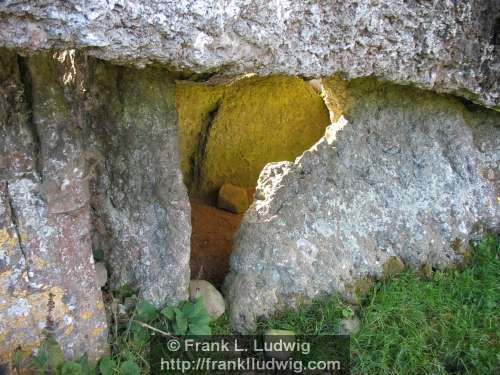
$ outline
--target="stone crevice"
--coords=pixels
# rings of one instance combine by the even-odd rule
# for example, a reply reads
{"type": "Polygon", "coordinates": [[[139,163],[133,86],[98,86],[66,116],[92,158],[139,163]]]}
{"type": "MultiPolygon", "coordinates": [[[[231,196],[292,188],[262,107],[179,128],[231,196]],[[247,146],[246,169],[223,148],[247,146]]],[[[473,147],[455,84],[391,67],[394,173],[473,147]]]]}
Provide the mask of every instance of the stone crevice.
{"type": "Polygon", "coordinates": [[[205,118],[199,134],[198,141],[198,146],[195,152],[192,156],[191,161],[191,180],[194,186],[199,190],[200,186],[202,177],[203,164],[205,160],[207,144],[209,140],[212,127],[216,118],[221,105],[223,99],[221,97],[215,104],[213,108],[208,112],[205,118]]]}
{"type": "Polygon", "coordinates": [[[31,273],[29,263],[29,257],[26,249],[23,242],[22,236],[22,232],[20,228],[20,225],[14,204],[14,202],[9,190],[9,182],[5,180],[5,195],[7,198],[7,202],[9,213],[9,215],[19,248],[24,261],[25,269],[28,280],[31,284],[32,280],[31,273]]]}
{"type": "Polygon", "coordinates": [[[43,169],[41,151],[41,137],[39,133],[38,128],[33,119],[33,103],[32,80],[30,72],[25,58],[17,54],[17,63],[20,75],[20,79],[23,89],[23,94],[27,109],[27,126],[31,133],[33,148],[33,154],[34,160],[33,164],[36,172],[42,183],[43,181],[43,169]]]}

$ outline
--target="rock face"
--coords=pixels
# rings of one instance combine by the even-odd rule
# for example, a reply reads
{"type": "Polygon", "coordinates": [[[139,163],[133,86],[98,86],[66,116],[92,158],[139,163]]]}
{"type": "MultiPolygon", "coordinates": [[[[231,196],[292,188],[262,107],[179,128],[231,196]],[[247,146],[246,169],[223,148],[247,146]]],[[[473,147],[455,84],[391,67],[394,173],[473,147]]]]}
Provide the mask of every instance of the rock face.
{"type": "Polygon", "coordinates": [[[191,196],[216,198],[219,189],[225,182],[248,188],[253,188],[264,165],[272,161],[293,160],[320,138],[329,122],[328,110],[321,98],[308,83],[297,77],[274,76],[265,78],[253,77],[238,79],[225,84],[215,85],[187,82],[178,82],[176,95],[179,118],[179,135],[182,153],[182,167],[185,181],[191,196]]]}
{"type": "Polygon", "coordinates": [[[23,351],[31,352],[43,338],[42,330],[46,329],[56,337],[68,356],[77,357],[87,353],[93,361],[107,352],[107,326],[100,289],[97,283],[92,257],[92,246],[90,234],[91,216],[89,202],[89,184],[85,177],[84,147],[81,129],[71,122],[71,105],[65,100],[63,86],[59,83],[55,60],[36,57],[22,59],[3,50],[0,54],[0,149],[1,153],[0,172],[0,343],[0,363],[6,361],[19,345],[23,351]]]}
{"type": "Polygon", "coordinates": [[[110,268],[113,287],[128,283],[138,288],[141,296],[157,304],[172,303],[187,298],[189,275],[189,207],[178,164],[175,103],[175,87],[171,79],[161,71],[149,68],[139,71],[113,66],[69,51],[34,55],[25,59],[2,49],[0,55],[0,136],[0,337],[2,344],[0,355],[4,361],[19,346],[28,353],[38,346],[44,328],[52,332],[70,358],[88,352],[90,359],[97,359],[107,352],[107,328],[102,298],[93,263],[92,250],[102,250],[110,268]]]}
{"type": "Polygon", "coordinates": [[[260,175],[254,203],[247,212],[235,240],[235,248],[231,261],[231,273],[226,280],[226,292],[234,326],[241,331],[253,328],[256,318],[269,315],[282,308],[325,293],[337,292],[355,301],[356,281],[383,276],[385,263],[396,256],[408,266],[418,268],[425,262],[439,268],[461,261],[460,248],[476,230],[483,226],[499,228],[498,184],[500,133],[500,114],[471,105],[466,106],[454,98],[365,79],[355,80],[348,83],[335,79],[325,82],[325,98],[338,121],[327,129],[326,136],[294,163],[287,162],[268,164],[260,175]]]}
{"type": "Polygon", "coordinates": [[[141,64],[160,62],[175,68],[200,72],[223,70],[231,74],[253,72],[265,75],[275,73],[310,76],[325,76],[344,71],[350,78],[372,75],[400,83],[412,82],[422,87],[466,95],[488,106],[500,106],[499,79],[500,48],[492,45],[499,42],[498,18],[500,14],[500,2],[493,0],[445,1],[362,0],[358,1],[331,0],[293,1],[254,1],[234,0],[222,2],[218,0],[190,1],[148,0],[110,1],[104,2],[100,0],[35,2],[27,0],[3,1],[0,5],[0,40],[3,46],[28,50],[47,48],[88,47],[89,53],[104,59],[141,64]]]}
{"type": "Polygon", "coordinates": [[[141,297],[159,306],[165,303],[175,303],[186,298],[189,280],[190,224],[190,208],[179,165],[175,103],[175,86],[164,70],[150,68],[139,70],[112,66],[95,60],[86,67],[87,93],[85,114],[89,130],[87,150],[91,167],[90,175],[93,191],[91,203],[94,211],[94,247],[102,249],[107,256],[111,273],[110,281],[112,288],[127,284],[138,289],[141,297]]]}

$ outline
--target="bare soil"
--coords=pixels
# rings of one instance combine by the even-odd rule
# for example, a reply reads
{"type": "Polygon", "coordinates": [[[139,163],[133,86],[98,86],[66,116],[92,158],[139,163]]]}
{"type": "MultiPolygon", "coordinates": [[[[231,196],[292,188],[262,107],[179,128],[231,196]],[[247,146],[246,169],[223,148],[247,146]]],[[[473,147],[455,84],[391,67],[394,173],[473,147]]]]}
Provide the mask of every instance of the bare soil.
{"type": "Polygon", "coordinates": [[[235,214],[217,208],[206,203],[201,200],[191,198],[192,221],[191,254],[191,279],[203,279],[208,281],[218,288],[221,287],[225,277],[229,270],[229,260],[233,246],[233,237],[241,222],[243,214],[235,214]]]}

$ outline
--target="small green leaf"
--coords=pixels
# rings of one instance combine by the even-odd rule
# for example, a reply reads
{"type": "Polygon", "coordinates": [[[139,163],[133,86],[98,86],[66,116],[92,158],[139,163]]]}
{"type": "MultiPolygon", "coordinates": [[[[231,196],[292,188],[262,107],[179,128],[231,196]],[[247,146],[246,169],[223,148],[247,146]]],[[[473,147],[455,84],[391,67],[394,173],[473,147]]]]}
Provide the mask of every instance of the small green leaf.
{"type": "Polygon", "coordinates": [[[88,360],[88,358],[87,354],[83,354],[85,355],[81,356],[77,363],[81,365],[83,375],[94,375],[96,374],[96,370],[94,365],[88,360]]]}
{"type": "Polygon", "coordinates": [[[149,338],[149,331],[136,322],[132,322],[131,327],[131,332],[133,333],[134,337],[134,341],[138,343],[146,343],[149,338]]]}
{"type": "Polygon", "coordinates": [[[124,350],[120,352],[120,356],[123,360],[124,361],[129,361],[136,362],[136,356],[137,352],[134,350],[136,349],[131,346],[129,346],[129,349],[122,349],[124,350]]]}
{"type": "Polygon", "coordinates": [[[40,348],[37,353],[37,354],[33,356],[31,364],[31,367],[39,371],[39,373],[44,374],[46,369],[48,365],[48,356],[46,351],[41,348],[40,348]]]}
{"type": "Polygon", "coordinates": [[[136,292],[130,285],[126,284],[116,290],[116,292],[119,298],[123,298],[130,297],[134,296],[136,292]]]}
{"type": "Polygon", "coordinates": [[[71,361],[67,361],[69,362],[65,362],[61,369],[61,375],[83,375],[82,368],[82,366],[78,363],[71,361]]]}
{"type": "Polygon", "coordinates": [[[174,317],[175,313],[173,308],[168,306],[167,306],[161,310],[161,314],[167,319],[171,321],[175,318],[174,317]]]}
{"type": "Polygon", "coordinates": [[[188,322],[187,320],[182,313],[178,314],[176,313],[175,321],[173,325],[174,333],[177,335],[182,335],[186,334],[188,327],[188,322]]]}
{"type": "Polygon", "coordinates": [[[134,361],[128,360],[124,362],[123,362],[120,367],[120,374],[123,375],[138,375],[140,374],[140,370],[138,366],[134,361]]]}
{"type": "Polygon", "coordinates": [[[342,310],[342,316],[345,318],[351,318],[355,315],[351,308],[345,308],[343,309],[342,310]]]}
{"type": "Polygon", "coordinates": [[[181,310],[183,314],[186,318],[190,318],[193,314],[195,310],[194,305],[188,302],[187,302],[182,305],[181,310]]]}
{"type": "Polygon", "coordinates": [[[190,321],[194,324],[201,325],[208,325],[211,323],[212,319],[208,314],[209,313],[204,313],[204,315],[200,315],[195,318],[197,319],[192,319],[192,321],[190,321]]]}
{"type": "Polygon", "coordinates": [[[206,324],[190,324],[189,327],[189,334],[192,335],[200,335],[207,336],[211,335],[211,327],[206,324]]]}
{"type": "Polygon", "coordinates": [[[142,300],[137,303],[136,308],[136,318],[141,321],[148,322],[149,322],[155,319],[158,315],[155,307],[150,303],[144,300],[142,300]]]}
{"type": "Polygon", "coordinates": [[[176,307],[175,309],[174,307],[174,313],[177,314],[181,314],[182,315],[183,314],[181,310],[180,309],[176,307]]]}
{"type": "Polygon", "coordinates": [[[207,314],[202,297],[199,297],[194,304],[194,308],[193,310],[192,317],[204,316],[207,315],[207,314]]]}
{"type": "Polygon", "coordinates": [[[99,370],[101,374],[102,375],[112,375],[114,374],[114,370],[117,366],[116,362],[110,358],[108,357],[104,357],[99,363],[99,370]]]}

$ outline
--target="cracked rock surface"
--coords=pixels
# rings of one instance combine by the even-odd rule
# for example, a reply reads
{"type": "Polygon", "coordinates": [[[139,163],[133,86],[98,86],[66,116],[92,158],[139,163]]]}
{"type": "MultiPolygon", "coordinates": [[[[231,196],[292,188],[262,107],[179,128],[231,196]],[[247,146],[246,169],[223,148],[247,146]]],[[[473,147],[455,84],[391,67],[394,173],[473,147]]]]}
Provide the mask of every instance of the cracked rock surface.
{"type": "Polygon", "coordinates": [[[278,73],[293,75],[322,76],[343,72],[350,78],[372,75],[398,83],[413,83],[421,87],[463,95],[490,107],[499,107],[500,40],[497,20],[500,15],[500,3],[494,0],[448,1],[361,0],[353,1],[335,0],[283,1],[211,0],[123,0],[101,1],[60,0],[52,1],[7,0],[0,3],[0,40],[2,46],[20,49],[27,52],[49,48],[84,48],[91,54],[107,60],[141,65],[158,62],[175,69],[199,72],[221,71],[227,74],[254,72],[263,75],[278,73]]]}
{"type": "Polygon", "coordinates": [[[467,107],[455,98],[379,82],[372,79],[359,79],[347,83],[337,79],[325,81],[326,101],[338,121],[330,126],[322,139],[294,162],[269,163],[260,174],[254,202],[245,216],[236,237],[231,262],[231,273],[226,279],[225,287],[233,325],[240,331],[253,330],[257,318],[270,316],[279,310],[326,293],[338,292],[348,299],[356,300],[357,281],[383,277],[384,265],[392,259],[399,259],[411,267],[418,269],[426,263],[441,269],[461,261],[467,241],[482,228],[498,229],[500,214],[498,199],[500,154],[500,113],[468,104],[467,107]]]}
{"type": "Polygon", "coordinates": [[[0,235],[0,364],[8,359],[18,346],[27,351],[33,350],[43,338],[42,330],[46,329],[55,335],[68,356],[77,357],[87,353],[92,361],[107,353],[107,326],[101,294],[97,283],[92,257],[92,244],[90,235],[91,213],[88,205],[89,187],[85,177],[84,145],[82,141],[82,130],[75,126],[69,126],[70,105],[64,100],[63,89],[57,80],[56,65],[37,57],[22,59],[12,53],[1,51],[0,57],[0,235]]]}
{"type": "Polygon", "coordinates": [[[176,132],[175,85],[165,72],[151,68],[140,70],[118,67],[73,52],[39,53],[23,58],[10,51],[0,50],[0,340],[0,368],[18,346],[29,353],[39,345],[43,328],[51,331],[69,358],[78,358],[85,353],[94,361],[108,352],[106,316],[91,250],[103,251],[110,273],[110,283],[114,288],[126,284],[137,289],[141,297],[160,305],[186,299],[188,294],[189,264],[190,210],[180,171],[176,132]]]}

